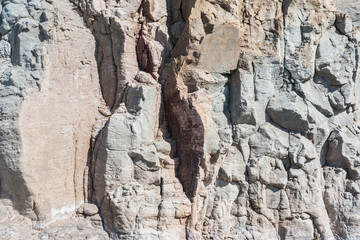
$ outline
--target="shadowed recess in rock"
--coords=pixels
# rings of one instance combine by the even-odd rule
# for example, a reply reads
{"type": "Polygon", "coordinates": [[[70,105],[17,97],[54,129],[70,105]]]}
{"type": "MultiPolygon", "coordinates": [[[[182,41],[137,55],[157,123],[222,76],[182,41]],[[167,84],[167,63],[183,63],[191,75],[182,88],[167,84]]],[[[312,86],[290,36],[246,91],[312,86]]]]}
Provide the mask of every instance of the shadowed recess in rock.
{"type": "Polygon", "coordinates": [[[139,20],[138,24],[140,29],[138,35],[136,42],[136,51],[137,59],[140,70],[150,73],[153,77],[155,80],[156,78],[154,74],[153,75],[154,70],[153,55],[150,48],[148,43],[144,35],[144,29],[146,26],[146,19],[144,15],[144,9],[145,5],[147,2],[147,0],[143,0],[139,9],[139,20]]]}
{"type": "Polygon", "coordinates": [[[166,111],[172,135],[176,141],[178,154],[180,158],[180,161],[178,169],[178,175],[186,193],[189,198],[192,199],[196,193],[199,179],[199,171],[200,165],[204,158],[204,127],[201,119],[196,110],[191,105],[188,99],[182,99],[179,91],[174,91],[173,95],[166,97],[166,111]]]}

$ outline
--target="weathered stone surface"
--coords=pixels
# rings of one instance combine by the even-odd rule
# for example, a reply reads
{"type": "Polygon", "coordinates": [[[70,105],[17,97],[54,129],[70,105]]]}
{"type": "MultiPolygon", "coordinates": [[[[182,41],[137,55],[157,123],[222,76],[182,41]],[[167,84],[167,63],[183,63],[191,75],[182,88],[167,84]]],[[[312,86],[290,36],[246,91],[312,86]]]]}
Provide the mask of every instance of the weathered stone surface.
{"type": "Polygon", "coordinates": [[[110,239],[229,239],[359,239],[360,180],[359,157],[360,52],[359,5],[357,0],[276,0],[272,1],[198,0],[138,0],[134,1],[98,0],[3,0],[0,9],[0,236],[8,239],[110,239]]]}
{"type": "Polygon", "coordinates": [[[325,187],[324,200],[329,216],[333,219],[332,226],[333,232],[337,239],[355,239],[359,238],[359,220],[358,216],[359,212],[359,202],[358,195],[352,188],[346,187],[353,184],[353,186],[358,185],[358,182],[353,180],[347,179],[347,172],[343,169],[339,168],[327,167],[324,169],[325,187]]]}
{"type": "Polygon", "coordinates": [[[309,127],[307,116],[308,112],[307,107],[303,99],[298,96],[295,92],[284,92],[271,99],[267,108],[267,111],[271,119],[280,126],[290,130],[306,131],[309,127]]]}
{"type": "Polygon", "coordinates": [[[316,65],[316,72],[327,80],[330,85],[343,85],[352,80],[353,78],[353,73],[355,65],[355,54],[353,42],[349,42],[347,37],[337,32],[335,27],[331,27],[321,38],[317,52],[316,65]]]}
{"type": "Polygon", "coordinates": [[[83,214],[88,216],[92,216],[98,213],[98,211],[99,211],[97,206],[94,204],[86,203],[82,206],[83,208],[83,214]]]}
{"type": "Polygon", "coordinates": [[[287,220],[283,223],[281,224],[280,229],[280,234],[283,238],[284,239],[313,239],[314,233],[314,227],[312,222],[310,218],[308,217],[300,217],[298,216],[292,220],[287,220]]]}
{"type": "Polygon", "coordinates": [[[94,39],[91,33],[85,26],[81,18],[68,1],[58,1],[52,4],[45,1],[4,1],[1,13],[1,88],[1,119],[0,124],[1,140],[1,168],[0,172],[1,182],[0,190],[2,199],[11,199],[13,208],[35,222],[18,217],[10,218],[15,222],[5,221],[1,223],[1,236],[5,239],[55,239],[64,236],[82,239],[86,236],[97,235],[103,239],[108,239],[108,234],[101,229],[95,234],[91,222],[87,222],[89,232],[77,235],[76,221],[69,220],[72,230],[60,234],[56,228],[51,230],[54,235],[40,232],[44,227],[61,218],[73,218],[77,207],[87,199],[88,172],[87,165],[91,129],[98,112],[101,96],[97,74],[97,65],[94,57],[95,49],[94,39]]]}
{"type": "Polygon", "coordinates": [[[353,180],[359,180],[360,178],[359,160],[358,157],[360,154],[360,141],[350,130],[346,128],[342,128],[341,131],[335,130],[331,133],[328,140],[329,142],[329,147],[326,158],[327,163],[331,166],[334,166],[344,168],[348,171],[348,177],[353,180]]]}
{"type": "Polygon", "coordinates": [[[343,34],[351,33],[352,29],[353,29],[353,25],[350,17],[346,14],[343,13],[336,16],[336,28],[343,34]]]}
{"type": "Polygon", "coordinates": [[[337,9],[339,11],[343,13],[347,13],[350,17],[352,21],[355,26],[359,26],[360,14],[358,10],[358,2],[355,0],[335,0],[334,2],[337,9]]]}
{"type": "Polygon", "coordinates": [[[234,24],[225,24],[214,27],[210,22],[206,19],[208,15],[202,14],[206,16],[202,20],[205,24],[204,28],[205,28],[206,35],[200,46],[199,50],[201,55],[199,60],[201,65],[205,67],[207,71],[211,72],[224,73],[229,73],[231,70],[236,69],[239,56],[240,54],[240,48],[238,47],[240,43],[239,31],[239,27],[234,24]]]}
{"type": "Polygon", "coordinates": [[[102,226],[96,226],[93,220],[85,219],[82,217],[78,217],[71,219],[61,220],[41,228],[34,229],[34,226],[31,220],[21,215],[15,210],[14,210],[10,201],[2,199],[0,202],[0,211],[1,215],[0,224],[0,231],[1,239],[7,239],[22,240],[26,239],[33,240],[38,240],[73,239],[91,239],[108,240],[110,239],[107,233],[102,228],[102,226]]]}

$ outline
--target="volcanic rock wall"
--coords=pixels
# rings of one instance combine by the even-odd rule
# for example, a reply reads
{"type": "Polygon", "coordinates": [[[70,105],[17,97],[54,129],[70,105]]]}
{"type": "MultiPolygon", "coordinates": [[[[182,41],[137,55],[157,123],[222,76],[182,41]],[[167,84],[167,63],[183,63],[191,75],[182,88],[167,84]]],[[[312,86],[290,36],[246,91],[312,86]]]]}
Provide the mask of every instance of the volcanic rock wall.
{"type": "Polygon", "coordinates": [[[93,236],[99,239],[176,239],[360,239],[360,129],[359,120],[360,88],[359,61],[360,39],[360,6],[357,0],[125,0],[52,0],[3,0],[1,5],[0,44],[1,77],[0,100],[0,209],[6,217],[0,218],[0,233],[8,239],[43,239],[82,238],[93,236]]]}

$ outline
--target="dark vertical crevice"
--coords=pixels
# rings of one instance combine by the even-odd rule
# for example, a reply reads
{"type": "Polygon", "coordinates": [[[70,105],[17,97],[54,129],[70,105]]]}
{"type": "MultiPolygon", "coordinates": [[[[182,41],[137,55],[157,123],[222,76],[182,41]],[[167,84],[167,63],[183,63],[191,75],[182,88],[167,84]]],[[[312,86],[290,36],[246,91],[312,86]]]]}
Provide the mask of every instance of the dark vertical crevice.
{"type": "Polygon", "coordinates": [[[293,0],[284,0],[282,4],[282,11],[284,15],[287,15],[288,13],[288,9],[293,0]]]}
{"type": "MultiPolygon", "coordinates": [[[[83,175],[83,188],[84,202],[92,202],[93,198],[93,188],[92,190],[93,185],[92,166],[92,148],[90,147],[87,154],[87,160],[85,169],[83,175]]],[[[91,144],[90,142],[89,146],[91,144]]]]}
{"type": "Polygon", "coordinates": [[[139,15],[138,26],[139,24],[139,31],[138,36],[136,40],[136,52],[138,64],[139,69],[146,72],[151,74],[156,81],[156,77],[154,73],[154,57],[149,44],[145,36],[146,18],[144,12],[144,7],[147,2],[147,0],[143,0],[140,6],[138,11],[139,15]]]}
{"type": "MultiPolygon", "coordinates": [[[[177,58],[181,58],[175,48],[172,55],[162,74],[162,91],[165,116],[172,137],[176,142],[176,153],[180,160],[178,165],[176,174],[179,179],[188,198],[192,201],[196,194],[200,175],[200,165],[204,160],[204,125],[200,116],[195,107],[193,107],[191,101],[186,92],[184,95],[177,80],[178,76],[178,70],[184,62],[177,58]]],[[[184,20],[184,13],[194,7],[195,1],[188,2],[188,1],[171,0],[170,3],[172,25],[184,20]]],[[[185,42],[179,41],[176,45],[181,45],[185,42]]]]}
{"type": "MultiPolygon", "coordinates": [[[[117,107],[117,97],[119,90],[119,86],[118,88],[119,83],[118,74],[118,68],[114,54],[114,41],[112,37],[113,36],[109,36],[111,47],[111,53],[112,61],[114,69],[114,74],[115,78],[114,79],[114,83],[113,83],[116,87],[114,88],[115,92],[113,93],[111,93],[113,99],[111,100],[111,104],[108,105],[112,113],[117,107]]],[[[109,20],[111,26],[111,17],[109,20]]]]}
{"type": "Polygon", "coordinates": [[[175,90],[170,96],[166,94],[165,98],[166,106],[166,113],[173,137],[176,141],[177,145],[177,152],[180,160],[177,173],[186,194],[189,199],[193,199],[195,195],[198,185],[200,165],[204,159],[204,126],[200,116],[194,107],[193,108],[187,99],[181,98],[181,94],[179,90],[175,90]]]}
{"type": "Polygon", "coordinates": [[[173,23],[179,22],[183,20],[182,11],[181,12],[182,5],[182,1],[180,0],[171,0],[171,18],[173,23]]]}
{"type": "MultiPolygon", "coordinates": [[[[199,114],[188,96],[184,97],[180,91],[176,77],[175,68],[167,66],[181,57],[175,53],[173,56],[168,56],[160,68],[162,91],[162,100],[160,108],[160,130],[164,129],[165,134],[164,139],[171,142],[176,141],[176,148],[174,146],[170,155],[172,158],[176,150],[181,163],[175,169],[185,192],[188,198],[192,201],[196,194],[198,186],[200,171],[200,165],[204,160],[204,125],[199,114]],[[168,78],[169,72],[173,79],[168,78]],[[170,134],[166,131],[168,126],[170,134]]],[[[121,35],[123,33],[121,27],[116,26],[116,21],[110,21],[111,30],[104,16],[98,16],[92,30],[95,37],[97,50],[95,56],[97,60],[101,90],[107,106],[113,112],[123,99],[124,79],[121,75],[124,67],[121,64],[119,59],[123,57],[116,51],[121,48],[125,48],[124,39],[121,35]]],[[[138,22],[138,29],[135,41],[135,49],[137,61],[138,70],[149,73],[153,78],[157,80],[154,63],[154,56],[152,50],[152,40],[147,37],[146,8],[147,0],[143,0],[138,10],[139,17],[138,22]]],[[[88,161],[87,165],[88,169],[87,182],[88,180],[87,194],[89,200],[95,202],[95,194],[93,181],[95,173],[96,160],[99,146],[101,143],[100,134],[106,134],[105,127],[99,134],[91,140],[88,161]]],[[[193,7],[195,0],[191,1],[191,4],[176,0],[170,0],[171,4],[172,21],[167,22],[169,30],[172,22],[183,21],[183,8],[189,9],[193,7]]],[[[110,203],[104,204],[105,198],[96,203],[101,207],[102,218],[107,220],[116,218],[117,213],[112,208],[110,203]]],[[[104,226],[109,233],[114,223],[105,222],[104,226]]],[[[160,188],[160,195],[163,196],[163,179],[161,179],[160,188]]],[[[160,222],[160,209],[158,219],[160,222]]],[[[97,168],[97,174],[101,174],[97,168]]]]}
{"type": "Polygon", "coordinates": [[[359,51],[360,47],[356,47],[355,50],[355,66],[353,76],[353,82],[356,83],[358,76],[358,70],[360,69],[359,67],[360,55],[359,51]]]}
{"type": "Polygon", "coordinates": [[[99,76],[99,83],[101,88],[101,92],[106,105],[109,109],[113,110],[116,102],[118,80],[117,79],[117,67],[115,62],[115,58],[113,52],[113,41],[110,34],[105,34],[94,32],[93,34],[95,38],[96,42],[96,54],[95,58],[96,58],[99,76]]]}
{"type": "Polygon", "coordinates": [[[283,42],[283,54],[282,65],[284,69],[283,70],[283,82],[288,83],[285,85],[287,85],[291,82],[292,76],[291,77],[291,72],[286,69],[286,53],[287,47],[286,49],[287,43],[287,41],[285,36],[286,20],[286,16],[288,13],[288,9],[292,1],[293,0],[284,0],[282,4],[282,20],[283,38],[282,36],[283,42]]]}
{"type": "MultiPolygon", "coordinates": [[[[90,147],[88,151],[88,157],[86,167],[86,171],[87,171],[84,175],[85,179],[84,180],[84,187],[86,190],[87,197],[83,199],[87,202],[95,203],[101,205],[101,203],[97,203],[95,197],[95,189],[94,185],[95,173],[96,159],[98,158],[98,154],[101,143],[101,139],[106,129],[108,122],[107,122],[100,131],[96,133],[96,136],[93,132],[93,134],[90,139],[89,144],[90,147]]],[[[97,124],[99,123],[94,123],[97,124]]]]}

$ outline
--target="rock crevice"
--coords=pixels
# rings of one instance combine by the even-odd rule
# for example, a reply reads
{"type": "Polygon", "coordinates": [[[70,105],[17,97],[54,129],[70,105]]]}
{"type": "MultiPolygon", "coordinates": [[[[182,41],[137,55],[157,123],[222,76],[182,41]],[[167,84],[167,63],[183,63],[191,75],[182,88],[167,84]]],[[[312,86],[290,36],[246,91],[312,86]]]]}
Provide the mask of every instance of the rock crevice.
{"type": "MultiPolygon", "coordinates": [[[[359,65],[360,29],[358,0],[277,0],[273,1],[199,0],[137,0],[133,1],[99,0],[46,1],[40,0],[8,0],[2,2],[0,32],[0,171],[1,193],[0,210],[5,212],[4,218],[12,220],[18,234],[43,239],[65,236],[84,238],[94,233],[100,239],[195,239],[357,239],[359,226],[360,173],[358,158],[360,154],[359,129],[359,65]],[[77,233],[75,229],[84,229],[84,235],[77,233]],[[23,222],[23,228],[13,222],[23,222]],[[13,208],[30,219],[20,216],[13,208]]],[[[5,220],[0,219],[0,232],[7,236],[5,220]]]]}

